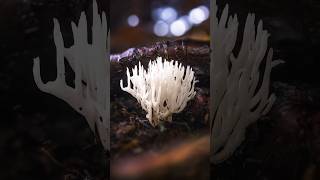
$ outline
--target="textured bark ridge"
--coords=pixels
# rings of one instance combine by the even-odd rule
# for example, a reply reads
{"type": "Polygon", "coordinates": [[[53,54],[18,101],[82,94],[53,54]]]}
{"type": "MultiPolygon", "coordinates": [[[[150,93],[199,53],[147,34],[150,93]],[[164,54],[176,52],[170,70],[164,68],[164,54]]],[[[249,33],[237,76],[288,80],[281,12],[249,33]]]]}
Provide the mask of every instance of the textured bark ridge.
{"type": "Polygon", "coordinates": [[[196,41],[192,40],[177,40],[175,41],[167,41],[157,42],[151,45],[135,48],[131,48],[121,53],[117,54],[112,54],[110,57],[111,65],[110,69],[111,81],[111,94],[117,94],[122,91],[120,91],[120,87],[119,85],[120,79],[126,79],[125,76],[126,68],[132,68],[140,61],[142,65],[146,68],[148,63],[151,59],[155,59],[159,56],[163,57],[169,60],[176,60],[180,62],[185,66],[188,65],[192,67],[195,72],[196,79],[200,81],[197,84],[198,87],[209,87],[210,55],[210,51],[209,42],[196,41]]]}

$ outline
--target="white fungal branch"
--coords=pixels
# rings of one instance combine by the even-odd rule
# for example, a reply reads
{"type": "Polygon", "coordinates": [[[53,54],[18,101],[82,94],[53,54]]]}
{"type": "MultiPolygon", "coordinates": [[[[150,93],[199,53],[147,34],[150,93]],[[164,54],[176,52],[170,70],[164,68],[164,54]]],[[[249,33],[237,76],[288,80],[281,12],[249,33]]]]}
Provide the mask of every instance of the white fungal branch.
{"type": "Polygon", "coordinates": [[[153,126],[157,126],[161,120],[166,121],[172,121],[172,114],[181,112],[186,106],[188,101],[194,97],[196,93],[194,87],[196,82],[192,68],[188,66],[186,68],[176,61],[165,61],[163,62],[161,57],[157,57],[156,61],[150,61],[147,72],[140,63],[132,69],[132,77],[130,74],[129,69],[127,69],[127,87],[124,87],[122,79],[120,82],[121,89],[129,93],[138,100],[142,107],[147,113],[146,117],[153,126]]]}
{"type": "Polygon", "coordinates": [[[36,84],[40,90],[53,95],[65,101],[77,111],[85,117],[90,127],[99,137],[105,149],[109,150],[110,145],[109,134],[110,93],[109,70],[109,62],[107,58],[109,57],[109,52],[107,48],[109,41],[108,27],[105,13],[103,12],[101,17],[98,13],[97,3],[93,0],[93,12],[92,35],[92,44],[88,44],[88,36],[86,15],[83,11],[77,26],[73,21],[71,24],[74,40],[74,45],[69,48],[65,48],[58,20],[54,18],[54,28],[53,32],[56,49],[57,67],[57,76],[56,80],[45,83],[42,81],[40,71],[40,61],[39,57],[34,59],[33,73],[36,84]],[[64,58],[66,58],[67,62],[71,67],[75,74],[74,87],[67,85],[65,75],[65,62],[64,58]]]}
{"type": "Polygon", "coordinates": [[[255,25],[255,14],[248,14],[245,25],[240,52],[235,56],[234,49],[236,43],[238,31],[238,24],[237,15],[229,16],[227,4],[219,20],[217,16],[217,8],[216,1],[214,0],[211,5],[212,14],[211,19],[211,34],[212,38],[211,43],[211,62],[210,69],[211,73],[210,84],[211,106],[210,104],[211,120],[211,145],[213,154],[211,159],[214,163],[218,163],[230,157],[235,150],[245,138],[245,131],[247,126],[257,120],[261,115],[265,115],[271,108],[276,98],[274,94],[269,95],[270,74],[273,67],[282,62],[278,60],[272,62],[273,50],[268,48],[268,39],[269,35],[267,31],[263,29],[262,21],[260,20],[257,27],[255,25]]]}

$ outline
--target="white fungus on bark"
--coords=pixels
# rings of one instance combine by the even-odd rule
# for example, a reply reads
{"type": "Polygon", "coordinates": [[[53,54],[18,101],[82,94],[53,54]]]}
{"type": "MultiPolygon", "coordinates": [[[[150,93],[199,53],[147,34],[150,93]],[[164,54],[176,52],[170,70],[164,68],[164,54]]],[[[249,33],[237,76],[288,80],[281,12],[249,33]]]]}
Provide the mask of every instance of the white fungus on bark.
{"type": "Polygon", "coordinates": [[[168,61],[164,58],[164,62],[160,56],[154,61],[150,61],[148,65],[148,70],[144,69],[140,62],[138,66],[136,65],[132,70],[132,75],[127,67],[127,87],[123,87],[123,80],[120,81],[120,85],[122,90],[127,92],[137,99],[141,106],[147,113],[146,117],[153,126],[157,126],[162,121],[172,121],[172,114],[181,112],[186,106],[188,101],[194,97],[196,93],[194,89],[196,81],[195,79],[194,72],[190,66],[185,67],[180,63],[176,61],[168,61]]]}
{"type": "Polygon", "coordinates": [[[211,161],[214,163],[219,163],[229,158],[244,139],[247,126],[254,122],[261,116],[269,112],[276,98],[274,94],[270,95],[269,91],[270,77],[271,69],[282,61],[276,60],[272,60],[273,54],[273,50],[268,48],[268,39],[269,35],[267,31],[263,29],[263,22],[260,20],[257,27],[255,25],[255,14],[248,14],[245,25],[239,53],[235,54],[235,45],[238,38],[238,22],[237,15],[229,16],[228,5],[226,5],[220,18],[217,17],[218,8],[216,4],[216,0],[211,3],[211,43],[210,86],[210,94],[211,98],[210,102],[211,138],[211,161]]]}
{"type": "Polygon", "coordinates": [[[56,80],[45,83],[42,80],[40,72],[40,61],[39,57],[34,59],[33,73],[35,82],[39,89],[44,92],[51,94],[67,102],[72,108],[85,117],[92,131],[96,133],[100,139],[104,149],[109,150],[110,148],[110,140],[109,135],[110,123],[110,95],[109,54],[109,36],[106,16],[104,11],[101,16],[98,13],[98,9],[96,1],[93,1],[92,43],[88,43],[88,35],[86,15],[83,11],[77,26],[73,21],[71,24],[74,40],[74,45],[68,48],[65,48],[63,38],[61,32],[59,23],[57,19],[53,19],[54,25],[53,35],[56,48],[57,70],[57,76],[56,80]],[[75,74],[73,81],[74,83],[74,87],[67,85],[65,74],[66,72],[65,63],[68,63],[71,67],[75,74]]]}

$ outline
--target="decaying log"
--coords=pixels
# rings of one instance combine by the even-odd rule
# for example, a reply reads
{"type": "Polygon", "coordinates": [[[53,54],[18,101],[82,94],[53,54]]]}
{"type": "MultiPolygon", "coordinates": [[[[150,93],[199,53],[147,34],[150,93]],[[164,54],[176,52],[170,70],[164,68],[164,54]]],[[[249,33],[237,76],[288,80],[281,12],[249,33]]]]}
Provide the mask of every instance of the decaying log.
{"type": "MultiPolygon", "coordinates": [[[[200,82],[196,83],[197,94],[189,107],[194,117],[199,121],[206,121],[208,114],[208,107],[210,71],[210,53],[209,42],[204,42],[189,40],[178,40],[176,41],[168,41],[158,42],[148,46],[135,48],[131,48],[119,54],[112,54],[110,57],[111,89],[110,87],[111,95],[117,100],[117,96],[122,95],[122,91],[119,84],[121,79],[126,80],[126,68],[132,69],[139,62],[146,68],[150,60],[154,60],[159,56],[163,57],[169,60],[177,60],[185,66],[190,65],[195,72],[196,79],[200,82]]],[[[111,170],[112,175],[115,179],[120,178],[120,179],[137,176],[136,177],[140,176],[148,179],[158,177],[166,177],[173,174],[179,176],[192,173],[199,173],[199,171],[194,171],[194,167],[202,166],[204,162],[208,168],[204,169],[202,174],[190,175],[193,177],[198,177],[203,174],[209,174],[209,135],[207,134],[196,138],[188,139],[184,140],[177,145],[172,145],[165,149],[163,148],[154,152],[150,151],[140,156],[133,157],[131,156],[118,159],[113,159],[111,170]]]]}
{"type": "Polygon", "coordinates": [[[196,77],[199,81],[196,86],[199,87],[205,87],[209,88],[210,55],[210,51],[209,42],[196,41],[192,40],[178,40],[174,41],[168,41],[158,42],[154,44],[148,46],[136,48],[131,48],[119,54],[112,54],[110,57],[111,64],[110,68],[111,78],[111,95],[121,92],[119,84],[121,78],[125,80],[126,71],[126,67],[130,69],[137,65],[139,60],[145,68],[150,60],[155,60],[157,56],[160,56],[170,60],[176,60],[180,62],[184,65],[188,65],[192,67],[195,72],[196,77]]]}

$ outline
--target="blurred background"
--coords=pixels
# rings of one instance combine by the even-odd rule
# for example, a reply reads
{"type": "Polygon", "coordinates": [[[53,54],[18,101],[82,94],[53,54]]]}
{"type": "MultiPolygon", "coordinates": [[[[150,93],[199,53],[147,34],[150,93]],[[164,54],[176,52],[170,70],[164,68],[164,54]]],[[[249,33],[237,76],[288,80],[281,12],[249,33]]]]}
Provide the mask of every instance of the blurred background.
{"type": "Polygon", "coordinates": [[[132,47],[147,45],[157,41],[168,40],[174,40],[180,38],[186,38],[207,41],[209,38],[209,12],[210,0],[156,0],[152,1],[148,0],[129,0],[124,3],[123,1],[114,1],[110,2],[111,7],[110,11],[111,27],[111,53],[117,53],[132,47]]]}

